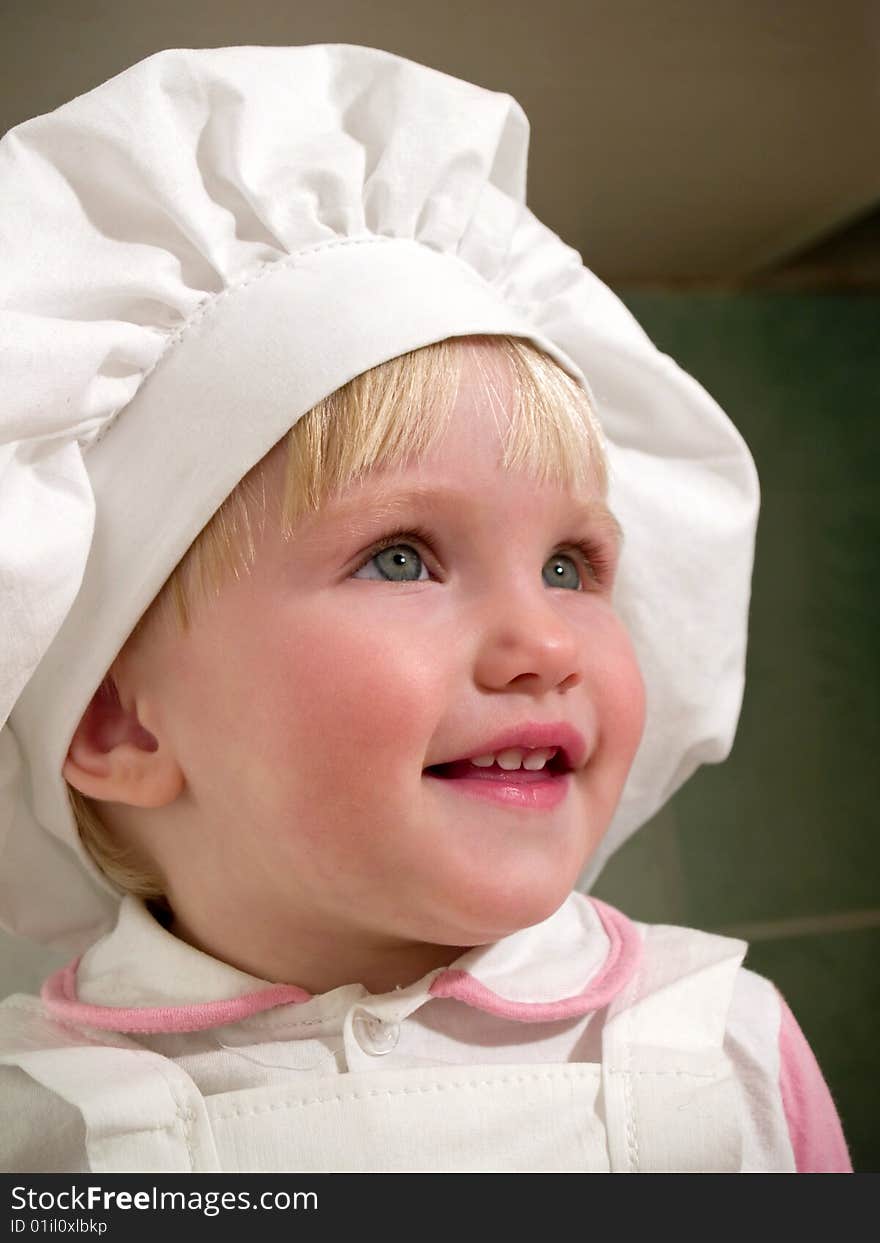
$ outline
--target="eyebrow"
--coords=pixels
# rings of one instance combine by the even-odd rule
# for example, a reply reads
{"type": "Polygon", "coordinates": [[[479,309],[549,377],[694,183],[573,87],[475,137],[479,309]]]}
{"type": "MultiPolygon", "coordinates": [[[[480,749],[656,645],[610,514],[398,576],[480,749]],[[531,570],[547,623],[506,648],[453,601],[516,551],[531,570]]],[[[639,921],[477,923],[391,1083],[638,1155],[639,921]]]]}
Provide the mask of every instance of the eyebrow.
{"type": "MultiPolygon", "coordinates": [[[[471,504],[470,494],[457,489],[427,484],[421,484],[402,490],[391,488],[377,488],[362,496],[328,502],[331,520],[345,520],[350,514],[367,512],[364,523],[346,522],[348,534],[357,534],[368,521],[395,519],[404,511],[415,505],[438,501],[450,507],[466,507],[471,504]]],[[[573,502],[570,509],[574,519],[596,528],[613,542],[618,552],[623,547],[624,531],[619,521],[604,501],[592,499],[573,502]]]]}

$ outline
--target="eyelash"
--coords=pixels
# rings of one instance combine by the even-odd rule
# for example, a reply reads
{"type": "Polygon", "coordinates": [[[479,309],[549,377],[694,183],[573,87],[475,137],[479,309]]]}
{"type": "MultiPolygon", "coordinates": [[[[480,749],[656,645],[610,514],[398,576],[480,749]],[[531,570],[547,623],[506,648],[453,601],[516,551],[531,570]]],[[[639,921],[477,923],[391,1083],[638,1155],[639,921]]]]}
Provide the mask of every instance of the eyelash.
{"type": "MultiPolygon", "coordinates": [[[[570,545],[559,549],[553,555],[570,552],[574,552],[586,568],[591,581],[593,590],[600,589],[607,583],[611,570],[610,559],[601,544],[587,540],[582,542],[576,541],[570,545]]],[[[415,526],[390,532],[381,538],[367,553],[356,567],[353,573],[364,567],[376,556],[387,548],[401,542],[410,542],[416,545],[421,544],[430,551],[433,559],[434,555],[430,534],[419,526],[415,526]]]]}

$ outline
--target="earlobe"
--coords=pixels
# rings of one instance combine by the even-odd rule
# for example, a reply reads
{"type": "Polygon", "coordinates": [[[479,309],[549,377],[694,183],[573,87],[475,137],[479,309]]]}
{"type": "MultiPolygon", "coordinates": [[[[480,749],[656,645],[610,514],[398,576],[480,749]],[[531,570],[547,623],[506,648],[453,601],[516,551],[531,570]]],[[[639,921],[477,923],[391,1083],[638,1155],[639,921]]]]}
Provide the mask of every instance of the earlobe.
{"type": "Polygon", "coordinates": [[[176,758],[140,721],[136,706],[127,709],[122,703],[112,678],[108,677],[94,695],[71,741],[62,772],[66,781],[86,797],[144,807],[159,807],[174,801],[184,788],[184,777],[176,758]]]}

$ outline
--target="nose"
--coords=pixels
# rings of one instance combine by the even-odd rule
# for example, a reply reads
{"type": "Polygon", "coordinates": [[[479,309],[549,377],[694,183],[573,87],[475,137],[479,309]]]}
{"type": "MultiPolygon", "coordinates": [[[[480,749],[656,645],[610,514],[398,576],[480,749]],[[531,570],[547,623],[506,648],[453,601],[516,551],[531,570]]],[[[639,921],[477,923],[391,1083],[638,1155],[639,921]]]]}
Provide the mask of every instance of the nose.
{"type": "Polygon", "coordinates": [[[475,675],[479,683],[489,689],[498,690],[513,686],[536,693],[574,688],[584,680],[584,664],[589,649],[585,634],[586,616],[582,608],[571,608],[566,605],[582,603],[560,599],[567,593],[542,584],[517,586],[509,579],[488,591],[480,604],[477,623],[481,637],[477,655],[475,675]]]}

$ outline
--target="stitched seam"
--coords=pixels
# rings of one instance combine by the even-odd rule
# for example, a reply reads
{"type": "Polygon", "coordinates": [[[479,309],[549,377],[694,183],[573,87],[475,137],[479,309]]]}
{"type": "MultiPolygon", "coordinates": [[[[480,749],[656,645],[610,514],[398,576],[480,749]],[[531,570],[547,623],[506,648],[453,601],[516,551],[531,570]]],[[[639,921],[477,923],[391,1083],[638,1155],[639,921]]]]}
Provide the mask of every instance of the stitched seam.
{"type": "MultiPolygon", "coordinates": [[[[169,1132],[177,1128],[175,1122],[168,1123],[134,1128],[129,1129],[124,1132],[125,1137],[169,1132]]],[[[120,1136],[117,1133],[98,1142],[105,1142],[109,1139],[112,1142],[116,1142],[120,1136]]]]}
{"type": "Polygon", "coordinates": [[[195,1116],[194,1111],[181,1101],[177,1094],[175,1086],[169,1082],[169,1087],[175,1107],[179,1127],[182,1133],[182,1141],[184,1145],[190,1173],[194,1172],[195,1168],[193,1145],[193,1130],[195,1122],[195,1116]]]}
{"type": "MultiPolygon", "coordinates": [[[[248,1026],[250,1019],[240,1020],[235,1024],[221,1024],[217,1026],[239,1026],[249,1036],[268,1034],[283,1040],[286,1033],[335,1023],[344,1016],[349,1007],[345,1007],[336,1012],[322,1017],[304,1020],[292,1020],[280,1018],[275,1023],[255,1022],[253,1026],[248,1026]]],[[[224,1046],[231,1048],[235,1046],[224,1046]]],[[[204,1029],[209,1031],[214,1029],[204,1029]]]]}
{"type": "MultiPolygon", "coordinates": [[[[623,1075],[623,1090],[626,1112],[625,1132],[629,1172],[637,1172],[639,1167],[639,1150],[635,1119],[635,1108],[633,1092],[632,1040],[634,1023],[633,1016],[633,1008],[631,1003],[623,1015],[627,1030],[624,1048],[625,1057],[623,1075]]],[[[643,945],[643,953],[633,974],[628,1000],[632,1003],[638,994],[637,983],[641,975],[645,952],[643,945]]]]}
{"type": "MultiPolygon", "coordinates": [[[[288,1031],[323,1025],[337,1020],[345,1011],[341,1011],[339,1015],[334,1015],[320,1019],[298,1021],[294,1024],[280,1022],[278,1026],[282,1040],[288,1031]]],[[[219,1022],[212,1027],[185,1029],[182,1034],[199,1034],[211,1032],[221,1028],[237,1026],[248,1023],[248,1019],[219,1022]]],[[[165,1029],[157,1030],[154,1026],[138,1027],[127,1027],[123,1035],[132,1034],[158,1036],[178,1033],[170,1033],[165,1029]]],[[[273,1027],[261,1026],[255,1029],[245,1028],[247,1035],[269,1034],[279,1038],[273,1027]]],[[[72,1027],[77,1025],[52,1014],[53,1021],[72,1027]]]]}
{"type": "Polygon", "coordinates": [[[190,1174],[194,1172],[194,1164],[192,1138],[192,1133],[195,1120],[194,1112],[180,1095],[174,1075],[169,1075],[161,1064],[154,1065],[154,1069],[163,1080],[170,1095],[175,1109],[176,1122],[169,1123],[162,1127],[154,1128],[158,1130],[177,1131],[184,1146],[190,1174]]]}
{"type": "MultiPolygon", "coordinates": [[[[124,1138],[147,1136],[162,1134],[168,1135],[174,1143],[178,1143],[181,1120],[180,1110],[175,1100],[176,1118],[167,1123],[149,1127],[138,1127],[124,1131],[124,1138]]],[[[104,1165],[99,1155],[104,1146],[118,1143],[119,1135],[106,1135],[97,1140],[97,1146],[90,1138],[90,1128],[86,1126],[85,1148],[89,1171],[96,1172],[93,1163],[93,1151],[100,1165],[104,1165]]],[[[190,1149],[187,1145],[186,1149],[189,1168],[188,1173],[194,1173],[190,1149]]],[[[114,1173],[112,1169],[102,1169],[97,1172],[114,1173]]]]}
{"type": "MultiPolygon", "coordinates": [[[[232,1118],[256,1116],[321,1104],[341,1104],[351,1102],[365,1102],[375,1099],[434,1094],[464,1088],[476,1089],[514,1084],[519,1085],[541,1082],[563,1082],[584,1076],[570,1073],[549,1074],[522,1076],[507,1076],[501,1079],[456,1081],[449,1084],[431,1084],[408,1088],[369,1089],[363,1092],[280,1101],[268,1105],[249,1108],[232,1107],[212,1111],[215,1120],[220,1121],[232,1118]]],[[[712,1078],[712,1076],[690,1076],[685,1072],[663,1071],[633,1073],[700,1078],[712,1078]]],[[[597,1077],[600,1068],[596,1066],[597,1077]]]]}
{"type": "MultiPolygon", "coordinates": [[[[190,330],[205,318],[211,310],[233,295],[262,279],[270,273],[295,268],[302,259],[325,250],[368,244],[410,241],[415,245],[421,245],[414,239],[405,239],[373,235],[350,238],[334,239],[303,248],[282,259],[263,261],[246,276],[215,294],[207,296],[199,305],[167,338],[155,360],[143,373],[135,393],[139,392],[143,385],[157,367],[173,350],[190,330]]],[[[86,454],[101,441],[133,399],[109,415],[97,435],[81,449],[86,454]]]]}
{"type": "Polygon", "coordinates": [[[724,1081],[716,1075],[708,1072],[698,1072],[663,1070],[641,1070],[612,1068],[608,1067],[608,1073],[612,1075],[620,1075],[630,1077],[650,1076],[663,1077],[676,1077],[692,1079],[713,1080],[724,1081]]]}

